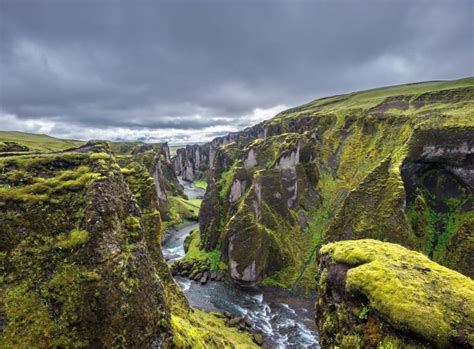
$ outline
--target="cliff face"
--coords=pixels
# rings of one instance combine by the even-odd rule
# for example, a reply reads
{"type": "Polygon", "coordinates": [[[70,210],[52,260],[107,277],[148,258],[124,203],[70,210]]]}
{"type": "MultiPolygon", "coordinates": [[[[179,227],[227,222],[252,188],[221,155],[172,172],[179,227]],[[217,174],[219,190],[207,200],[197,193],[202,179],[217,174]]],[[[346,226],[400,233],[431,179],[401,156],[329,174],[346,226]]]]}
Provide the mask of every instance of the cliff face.
{"type": "Polygon", "coordinates": [[[317,140],[313,134],[303,134],[291,133],[257,140],[248,144],[242,152],[231,145],[221,148],[216,159],[216,164],[224,164],[223,168],[215,167],[212,174],[218,181],[210,181],[200,214],[201,234],[203,246],[210,251],[220,246],[222,259],[229,267],[230,276],[242,286],[254,286],[266,275],[297,263],[296,259],[299,255],[299,245],[311,244],[311,237],[307,234],[301,233],[307,226],[306,208],[320,205],[320,199],[316,189],[318,182],[318,174],[314,162],[317,156],[316,149],[317,140]],[[220,232],[220,236],[213,233],[220,232]]]}
{"type": "Polygon", "coordinates": [[[267,137],[268,127],[259,124],[253,127],[247,128],[240,132],[234,132],[222,137],[217,137],[210,142],[202,145],[188,145],[184,148],[178,149],[175,156],[171,160],[177,175],[182,177],[185,181],[191,181],[209,178],[209,172],[212,168],[219,148],[231,143],[244,144],[257,138],[262,138],[267,137]]]}
{"type": "Polygon", "coordinates": [[[2,261],[1,313],[3,347],[156,347],[171,342],[170,310],[165,297],[163,281],[158,277],[157,266],[161,261],[149,251],[145,227],[146,222],[116,163],[105,145],[95,144],[66,153],[1,158],[1,189],[0,246],[2,261]]]}
{"type": "Polygon", "coordinates": [[[474,344],[474,316],[472,312],[474,305],[474,283],[471,279],[431,261],[420,253],[408,250],[398,245],[374,240],[359,240],[334,243],[323,246],[320,252],[317,279],[319,296],[316,305],[316,320],[320,333],[321,347],[360,348],[471,348],[474,344]]]}
{"type": "Polygon", "coordinates": [[[167,144],[115,143],[111,143],[111,147],[115,153],[122,172],[135,194],[141,204],[151,201],[151,197],[155,198],[157,202],[157,208],[160,212],[162,219],[167,221],[171,219],[171,207],[170,198],[173,196],[183,196],[182,188],[178,181],[172,164],[170,160],[169,148],[167,144]]]}
{"type": "MultiPolygon", "coordinates": [[[[219,251],[232,279],[241,286],[270,285],[313,288],[314,258],[321,243],[348,239],[371,238],[399,243],[423,252],[438,262],[470,275],[474,269],[473,240],[473,155],[474,126],[471,115],[474,111],[474,82],[473,78],[450,82],[414,84],[373,90],[321,99],[282,113],[272,119],[240,132],[223,137],[203,146],[194,146],[180,152],[182,158],[199,152],[201,165],[209,184],[200,214],[200,236],[202,247],[207,251],[219,251]],[[210,163],[201,155],[213,147],[218,145],[210,163]]],[[[178,173],[186,168],[193,168],[189,181],[196,176],[194,158],[188,158],[190,166],[178,167],[178,173]]]]}
{"type": "Polygon", "coordinates": [[[87,347],[174,348],[254,346],[250,335],[225,326],[222,316],[197,311],[190,308],[184,295],[172,277],[161,251],[162,229],[160,190],[173,194],[174,173],[168,178],[166,171],[171,167],[162,146],[145,147],[133,145],[121,145],[128,148],[115,158],[107,144],[95,142],[66,152],[18,155],[7,155],[0,159],[0,343],[1,347],[76,348],[87,347]]]}

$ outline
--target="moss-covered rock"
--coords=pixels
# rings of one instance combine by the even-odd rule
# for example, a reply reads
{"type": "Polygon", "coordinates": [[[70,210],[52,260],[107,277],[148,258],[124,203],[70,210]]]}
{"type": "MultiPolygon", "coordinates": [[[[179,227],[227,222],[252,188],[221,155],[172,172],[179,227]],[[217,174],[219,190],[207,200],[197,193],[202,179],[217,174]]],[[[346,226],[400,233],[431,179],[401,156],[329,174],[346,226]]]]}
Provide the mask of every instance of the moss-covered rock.
{"type": "Polygon", "coordinates": [[[226,326],[222,314],[212,313],[208,313],[195,309],[185,318],[175,315],[172,316],[172,324],[175,337],[175,347],[188,349],[201,348],[258,348],[259,346],[254,343],[251,336],[247,333],[239,332],[235,329],[226,326]]]}
{"type": "Polygon", "coordinates": [[[147,245],[144,218],[106,145],[90,144],[81,149],[65,153],[45,154],[1,158],[2,178],[0,229],[0,248],[3,258],[0,315],[3,323],[1,341],[2,347],[86,347],[97,346],[148,347],[171,342],[172,331],[169,306],[165,298],[164,286],[147,245]],[[17,171],[24,171],[20,177],[17,171]]]}
{"type": "MultiPolygon", "coordinates": [[[[186,347],[191,348],[253,347],[249,336],[227,327],[219,316],[192,310],[181,290],[173,279],[160,249],[163,231],[158,185],[162,185],[169,194],[173,187],[151,177],[159,161],[170,164],[155,147],[142,146],[135,152],[136,146],[130,148],[130,154],[113,155],[106,143],[90,142],[82,147],[65,152],[36,154],[21,156],[8,155],[0,159],[0,315],[0,346],[7,348],[94,347],[112,347],[163,348],[186,347]]],[[[174,174],[166,179],[170,184],[176,178],[174,174]]]]}
{"type": "Polygon", "coordinates": [[[317,279],[319,296],[316,305],[316,320],[320,333],[322,347],[340,346],[345,347],[366,347],[421,348],[468,348],[474,346],[474,316],[472,310],[474,306],[474,283],[471,279],[432,261],[422,254],[405,248],[399,245],[372,240],[350,240],[325,245],[320,249],[318,275],[317,279]]]}
{"type": "MultiPolygon", "coordinates": [[[[301,234],[301,229],[306,223],[302,209],[319,203],[316,191],[318,175],[314,170],[315,149],[316,140],[308,134],[285,134],[262,140],[257,140],[248,144],[244,151],[240,152],[236,143],[231,143],[220,148],[216,154],[215,167],[211,170],[217,180],[210,180],[200,215],[201,240],[206,251],[220,249],[223,262],[227,265],[232,280],[241,286],[255,288],[265,276],[288,267],[287,274],[297,275],[296,270],[302,266],[310,252],[311,238],[308,234],[301,234]]],[[[290,282],[295,281],[296,275],[290,282]]]]}

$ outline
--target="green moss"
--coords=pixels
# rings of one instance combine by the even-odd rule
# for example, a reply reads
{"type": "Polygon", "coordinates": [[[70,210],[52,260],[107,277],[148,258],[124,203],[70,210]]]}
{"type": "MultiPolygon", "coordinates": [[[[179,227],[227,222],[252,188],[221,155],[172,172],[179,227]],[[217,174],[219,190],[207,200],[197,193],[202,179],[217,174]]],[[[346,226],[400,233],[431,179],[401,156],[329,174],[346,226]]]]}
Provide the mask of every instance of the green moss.
{"type": "Polygon", "coordinates": [[[326,245],[321,248],[321,254],[328,254],[334,262],[343,263],[352,266],[347,273],[346,289],[350,292],[360,293],[368,298],[370,307],[382,314],[392,326],[403,331],[409,331],[413,332],[430,342],[436,343],[440,347],[445,347],[460,330],[470,332],[474,327],[474,319],[472,312],[474,305],[474,281],[456,272],[439,265],[418,252],[410,251],[398,245],[372,240],[356,240],[339,242],[326,245]],[[463,324],[462,330],[459,324],[463,324]]]}
{"type": "Polygon", "coordinates": [[[470,257],[463,255],[470,249],[469,234],[465,234],[464,230],[466,225],[472,225],[468,222],[474,221],[474,211],[463,209],[463,207],[468,207],[474,199],[471,192],[460,184],[452,181],[448,184],[450,188],[456,187],[457,196],[450,196],[444,193],[448,178],[442,173],[431,171],[418,179],[417,195],[413,201],[407,205],[406,213],[415,235],[418,244],[423,252],[434,260],[447,266],[455,268],[469,275],[470,265],[465,266],[461,260],[470,257]],[[459,251],[454,245],[461,240],[465,241],[467,247],[459,251]],[[429,189],[423,184],[429,180],[436,178],[436,184],[429,189]]]}
{"type": "Polygon", "coordinates": [[[55,196],[59,196],[67,192],[75,192],[83,190],[94,181],[103,178],[100,173],[94,173],[89,166],[81,164],[88,160],[84,156],[78,157],[72,154],[65,154],[63,158],[59,158],[58,155],[44,155],[32,157],[26,157],[8,158],[0,160],[0,164],[15,169],[6,173],[0,175],[0,180],[7,181],[8,184],[0,186],[0,197],[4,203],[11,201],[16,202],[23,202],[27,204],[32,205],[43,202],[54,202],[55,196]],[[65,162],[69,160],[72,166],[78,166],[73,170],[53,171],[52,176],[48,175],[45,176],[45,172],[51,171],[50,165],[61,161],[65,162]]]}
{"type": "Polygon", "coordinates": [[[201,205],[202,199],[190,199],[192,200],[185,199],[179,196],[173,196],[169,198],[170,208],[170,218],[168,222],[168,226],[177,226],[182,224],[189,220],[197,220],[199,215],[199,210],[201,205]]]}
{"type": "Polygon", "coordinates": [[[89,239],[89,233],[85,230],[73,229],[67,236],[63,235],[58,236],[58,240],[57,246],[62,249],[69,249],[77,247],[86,244],[89,239]]]}
{"type": "Polygon", "coordinates": [[[220,187],[219,195],[221,199],[226,198],[230,189],[235,170],[237,166],[237,162],[234,162],[229,169],[222,173],[221,177],[219,181],[220,187]]]}
{"type": "Polygon", "coordinates": [[[125,175],[129,175],[134,174],[136,170],[134,169],[125,168],[121,168],[120,171],[121,173],[125,175]]]}
{"type": "Polygon", "coordinates": [[[360,311],[358,315],[358,318],[362,320],[367,320],[369,312],[370,312],[370,307],[366,305],[364,305],[360,311]]]}
{"type": "Polygon", "coordinates": [[[206,189],[208,185],[206,181],[199,180],[195,180],[194,182],[193,180],[193,185],[197,187],[205,190],[206,189]]]}
{"type": "Polygon", "coordinates": [[[207,265],[211,271],[226,269],[226,265],[221,262],[220,258],[221,256],[220,249],[216,249],[211,251],[206,251],[201,248],[201,244],[199,232],[199,229],[194,229],[190,234],[190,240],[187,252],[185,256],[182,260],[184,262],[189,261],[196,262],[200,262],[207,265]]]}
{"type": "Polygon", "coordinates": [[[93,161],[102,160],[107,160],[111,158],[110,154],[103,152],[99,152],[101,153],[93,153],[90,155],[90,159],[93,161]]]}
{"type": "Polygon", "coordinates": [[[261,285],[264,287],[275,287],[283,289],[287,289],[288,286],[280,282],[279,282],[268,276],[262,280],[261,285]]]}
{"type": "Polygon", "coordinates": [[[347,335],[343,337],[341,344],[341,349],[356,349],[361,348],[362,343],[362,339],[357,335],[347,335]]]}
{"type": "Polygon", "coordinates": [[[25,284],[9,289],[4,299],[5,314],[8,321],[4,326],[2,335],[0,341],[1,346],[5,348],[36,348],[59,347],[71,347],[78,348],[87,346],[87,342],[79,339],[76,332],[72,329],[62,332],[58,329],[57,325],[50,315],[48,305],[36,292],[28,289],[25,284]]]}
{"type": "Polygon", "coordinates": [[[173,336],[174,344],[180,348],[198,349],[203,348],[259,348],[252,341],[250,334],[240,332],[236,329],[225,326],[223,316],[212,313],[208,313],[195,309],[185,317],[181,317],[173,314],[171,320],[173,331],[173,336]]]}

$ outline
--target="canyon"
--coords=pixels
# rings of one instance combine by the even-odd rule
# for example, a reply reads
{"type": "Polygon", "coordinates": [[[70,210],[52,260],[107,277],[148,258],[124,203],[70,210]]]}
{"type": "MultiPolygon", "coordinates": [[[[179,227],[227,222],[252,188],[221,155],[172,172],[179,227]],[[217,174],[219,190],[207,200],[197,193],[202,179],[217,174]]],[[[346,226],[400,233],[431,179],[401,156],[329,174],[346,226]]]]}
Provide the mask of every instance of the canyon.
{"type": "Polygon", "coordinates": [[[136,142],[70,141],[0,132],[0,231],[1,285],[0,326],[2,347],[70,347],[205,348],[243,347],[372,348],[468,348],[474,346],[474,228],[474,78],[402,85],[323,98],[283,112],[252,127],[197,145],[188,145],[171,153],[169,145],[136,142]]]}

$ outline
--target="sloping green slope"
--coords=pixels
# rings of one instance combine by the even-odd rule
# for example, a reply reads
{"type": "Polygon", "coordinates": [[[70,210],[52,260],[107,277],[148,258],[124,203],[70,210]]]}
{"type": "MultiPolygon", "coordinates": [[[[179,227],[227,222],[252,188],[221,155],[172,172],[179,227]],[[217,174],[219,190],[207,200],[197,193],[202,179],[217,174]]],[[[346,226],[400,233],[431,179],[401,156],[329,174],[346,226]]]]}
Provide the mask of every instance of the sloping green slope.
{"type": "Polygon", "coordinates": [[[14,131],[0,131],[0,149],[4,144],[6,142],[14,142],[22,146],[28,147],[30,151],[58,151],[79,146],[86,142],[75,140],[60,139],[40,134],[36,134],[14,131]]]}

